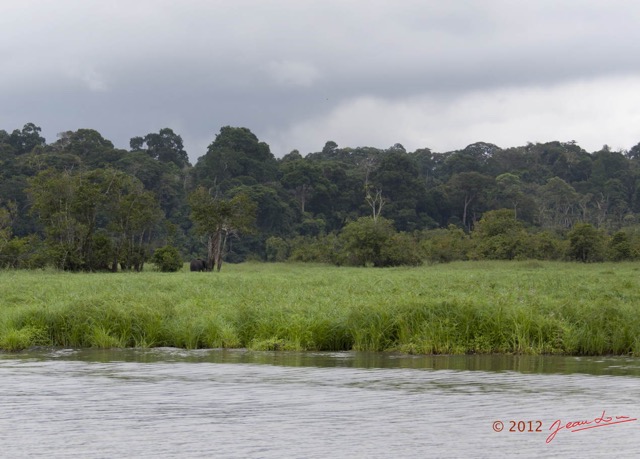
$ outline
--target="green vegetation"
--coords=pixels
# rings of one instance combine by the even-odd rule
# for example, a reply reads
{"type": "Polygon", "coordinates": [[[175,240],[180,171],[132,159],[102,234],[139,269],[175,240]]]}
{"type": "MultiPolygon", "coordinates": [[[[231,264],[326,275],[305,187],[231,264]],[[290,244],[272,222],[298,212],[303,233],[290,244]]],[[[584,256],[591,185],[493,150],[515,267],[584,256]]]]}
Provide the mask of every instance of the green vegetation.
{"type": "Polygon", "coordinates": [[[232,264],[220,273],[190,273],[185,266],[178,274],[149,271],[134,274],[74,273],[55,271],[0,271],[0,349],[17,350],[32,346],[107,347],[144,347],[173,346],[187,348],[244,347],[259,350],[343,350],[398,351],[412,353],[542,353],[588,355],[640,355],[640,291],[637,287],[640,268],[632,263],[583,264],[540,261],[485,261],[442,264],[413,268],[399,267],[382,270],[307,264],[232,264]]]}
{"type": "Polygon", "coordinates": [[[256,205],[245,193],[239,193],[227,201],[217,196],[213,196],[203,187],[199,187],[190,196],[190,203],[192,211],[192,219],[196,225],[196,233],[204,237],[207,242],[208,254],[207,263],[210,268],[220,271],[222,263],[222,257],[226,249],[228,238],[241,232],[250,232],[253,228],[256,210],[256,205]]]}
{"type": "Polygon", "coordinates": [[[399,142],[387,148],[341,147],[331,140],[314,152],[275,152],[247,128],[223,126],[205,151],[190,153],[199,160],[192,166],[180,136],[169,128],[131,138],[128,150],[120,149],[94,129],[62,132],[49,144],[40,134],[41,128],[29,122],[22,129],[0,130],[0,268],[36,269],[51,265],[66,271],[140,271],[159,247],[176,246],[182,260],[205,258],[209,270],[219,271],[223,264],[250,260],[315,262],[383,267],[464,260],[574,260],[585,262],[640,260],[640,143],[627,150],[613,151],[607,146],[589,153],[574,142],[548,142],[505,148],[479,141],[459,150],[443,152],[422,148],[409,152],[399,142]]]}
{"type": "Polygon", "coordinates": [[[179,252],[174,246],[165,246],[157,249],[154,253],[152,260],[157,269],[162,272],[177,272],[184,266],[179,252]]]}

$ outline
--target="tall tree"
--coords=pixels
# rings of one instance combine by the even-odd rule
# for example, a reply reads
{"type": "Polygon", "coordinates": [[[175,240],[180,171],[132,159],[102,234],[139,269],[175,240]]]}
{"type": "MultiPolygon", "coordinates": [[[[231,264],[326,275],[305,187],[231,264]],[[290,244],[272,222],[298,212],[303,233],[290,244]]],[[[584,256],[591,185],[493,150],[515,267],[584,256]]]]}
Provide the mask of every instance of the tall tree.
{"type": "Polygon", "coordinates": [[[370,183],[364,183],[370,197],[366,203],[371,207],[371,198],[376,196],[380,190],[380,198],[384,195],[384,215],[395,223],[396,228],[401,231],[420,229],[424,223],[423,214],[425,213],[426,189],[425,183],[419,176],[419,170],[412,157],[407,154],[402,147],[398,144],[388,150],[371,176],[370,183]]]}
{"type": "MultiPolygon", "coordinates": [[[[138,180],[120,171],[101,169],[84,172],[57,171],[50,169],[29,180],[29,192],[33,205],[33,211],[38,214],[44,228],[52,259],[59,268],[72,271],[96,269],[94,251],[98,230],[110,237],[110,246],[114,246],[111,269],[116,271],[119,260],[125,260],[125,266],[137,266],[139,270],[144,260],[144,238],[150,229],[162,216],[156,201],[151,193],[145,191],[138,180]]],[[[102,259],[99,265],[105,266],[102,259]]]]}
{"type": "Polygon", "coordinates": [[[16,154],[18,155],[31,152],[35,148],[39,146],[45,146],[46,144],[45,138],[40,135],[41,131],[41,128],[32,123],[28,123],[20,130],[14,130],[9,137],[9,143],[14,149],[16,154]]]}
{"type": "Polygon", "coordinates": [[[191,217],[195,224],[197,233],[206,238],[208,257],[207,264],[209,269],[215,268],[220,271],[228,237],[253,231],[256,212],[256,204],[244,193],[238,194],[228,200],[216,195],[211,195],[208,190],[203,187],[198,187],[189,197],[189,202],[192,210],[191,217]]]}
{"type": "Polygon", "coordinates": [[[194,169],[196,183],[209,188],[213,188],[224,192],[238,184],[251,185],[258,183],[269,183],[276,180],[278,163],[266,143],[262,142],[247,128],[224,126],[220,131],[215,140],[209,145],[207,153],[200,158],[194,169]]]}
{"type": "Polygon", "coordinates": [[[91,168],[105,167],[111,165],[123,155],[125,151],[116,149],[111,141],[104,138],[98,131],[91,129],[80,129],[76,131],[68,131],[58,134],[59,140],[49,146],[48,150],[52,153],[59,154],[69,154],[74,155],[80,158],[85,166],[91,168]]]}
{"type": "Polygon", "coordinates": [[[148,253],[148,247],[153,229],[164,215],[153,193],[144,189],[143,185],[138,179],[120,171],[110,169],[93,171],[97,180],[105,186],[106,200],[104,207],[104,216],[108,222],[106,229],[110,235],[114,246],[112,270],[116,271],[118,262],[123,269],[141,270],[148,253]]]}
{"type": "Polygon", "coordinates": [[[304,214],[306,210],[306,205],[315,189],[321,187],[325,187],[330,185],[323,175],[321,167],[317,163],[302,159],[297,159],[280,163],[280,169],[282,173],[282,177],[280,181],[284,188],[291,192],[300,206],[300,211],[304,214]]]}
{"type": "Polygon", "coordinates": [[[495,181],[492,177],[476,172],[464,172],[453,175],[447,184],[448,194],[453,197],[453,201],[462,205],[462,223],[464,227],[470,229],[471,223],[469,219],[469,214],[474,204],[479,204],[487,195],[490,190],[494,185],[495,181]]]}
{"type": "Polygon", "coordinates": [[[173,224],[187,232],[191,225],[188,216],[187,194],[189,186],[188,180],[190,176],[189,169],[180,169],[172,162],[162,162],[154,159],[143,151],[135,151],[124,154],[114,166],[137,178],[144,184],[144,188],[152,192],[160,204],[160,206],[166,217],[173,224]]]}
{"type": "Polygon", "coordinates": [[[517,218],[518,207],[525,197],[524,194],[521,181],[517,175],[510,173],[504,173],[496,177],[496,186],[497,190],[496,197],[501,204],[507,204],[502,207],[509,207],[513,208],[514,216],[517,218]]]}
{"type": "Polygon", "coordinates": [[[182,137],[169,128],[163,128],[157,133],[150,133],[143,137],[135,137],[130,140],[130,146],[133,151],[144,151],[152,158],[165,163],[172,163],[181,169],[190,165],[187,153],[184,149],[182,137]]]}
{"type": "Polygon", "coordinates": [[[545,185],[540,188],[539,197],[540,221],[545,226],[565,228],[571,227],[576,217],[576,210],[580,197],[573,187],[558,177],[552,177],[545,185]]]}
{"type": "Polygon", "coordinates": [[[444,166],[448,174],[450,175],[468,172],[474,172],[486,174],[491,172],[493,161],[493,155],[499,153],[502,149],[493,144],[482,142],[478,142],[465,147],[465,149],[453,152],[447,155],[444,166]]]}
{"type": "Polygon", "coordinates": [[[87,201],[79,194],[79,177],[67,171],[60,173],[50,169],[40,173],[35,177],[29,180],[29,187],[28,192],[32,201],[32,209],[39,217],[44,227],[51,259],[59,269],[76,271],[83,268],[85,257],[93,231],[96,214],[95,210],[96,202],[93,193],[86,195],[87,201]]]}

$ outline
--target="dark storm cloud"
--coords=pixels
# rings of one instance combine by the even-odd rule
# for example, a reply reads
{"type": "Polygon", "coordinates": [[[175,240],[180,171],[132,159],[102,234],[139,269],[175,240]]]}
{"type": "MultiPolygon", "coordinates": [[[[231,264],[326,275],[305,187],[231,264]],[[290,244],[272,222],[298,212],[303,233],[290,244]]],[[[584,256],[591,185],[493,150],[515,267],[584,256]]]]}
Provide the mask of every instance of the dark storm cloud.
{"type": "MultiPolygon", "coordinates": [[[[453,1],[243,1],[151,0],[96,2],[62,0],[4,2],[0,7],[0,55],[4,64],[0,77],[0,128],[13,129],[31,120],[42,126],[50,142],[58,131],[92,127],[121,147],[127,147],[129,138],[169,126],[182,135],[192,160],[203,154],[222,125],[248,126],[280,155],[295,147],[304,152],[321,149],[323,142],[330,139],[368,144],[397,141],[416,146],[425,141],[448,148],[454,142],[428,130],[431,124],[441,133],[460,132],[475,135],[484,126],[487,138],[502,135],[506,120],[499,117],[503,111],[534,121],[530,136],[565,135],[545,125],[545,107],[530,107],[538,112],[510,112],[533,90],[541,90],[538,99],[552,93],[556,99],[572,92],[576,84],[597,81],[589,90],[595,107],[608,98],[608,90],[620,90],[620,77],[638,77],[640,6],[628,1],[453,1]],[[465,112],[479,96],[494,125],[465,112]]],[[[630,142],[631,130],[616,132],[611,123],[610,142],[630,142]]],[[[611,111],[631,120],[633,113],[612,104],[611,111]]],[[[513,144],[537,138],[504,138],[513,144]]],[[[579,125],[567,118],[567,128],[582,129],[579,125]]]]}

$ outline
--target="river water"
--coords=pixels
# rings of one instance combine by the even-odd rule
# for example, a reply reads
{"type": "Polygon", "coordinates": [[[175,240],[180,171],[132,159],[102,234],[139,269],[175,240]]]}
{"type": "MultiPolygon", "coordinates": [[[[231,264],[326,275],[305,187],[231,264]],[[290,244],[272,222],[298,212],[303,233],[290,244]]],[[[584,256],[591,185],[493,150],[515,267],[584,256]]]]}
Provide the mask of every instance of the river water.
{"type": "Polygon", "coordinates": [[[14,354],[0,354],[0,457],[154,458],[159,457],[200,458],[260,458],[567,457],[640,457],[640,412],[640,359],[512,356],[415,356],[350,352],[342,353],[286,353],[237,350],[190,350],[166,349],[98,351],[40,349],[14,354]],[[559,425],[564,427],[550,438],[559,425]]]}

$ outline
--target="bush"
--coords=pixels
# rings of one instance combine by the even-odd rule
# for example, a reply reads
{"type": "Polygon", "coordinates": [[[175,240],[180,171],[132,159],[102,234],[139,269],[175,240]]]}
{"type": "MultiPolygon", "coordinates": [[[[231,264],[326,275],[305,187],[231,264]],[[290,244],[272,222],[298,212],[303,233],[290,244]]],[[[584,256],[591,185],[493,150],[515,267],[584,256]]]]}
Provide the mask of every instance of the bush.
{"type": "Polygon", "coordinates": [[[42,242],[34,235],[30,235],[25,237],[15,237],[0,246],[0,268],[31,269],[43,268],[47,264],[47,259],[43,249],[42,242]]]}
{"type": "Polygon", "coordinates": [[[370,217],[363,217],[346,225],[339,237],[339,242],[334,260],[336,264],[345,264],[359,266],[364,266],[371,264],[376,267],[397,266],[405,265],[416,266],[422,263],[422,251],[414,237],[404,232],[395,232],[392,221],[381,217],[375,221],[370,217]]]}
{"type": "Polygon", "coordinates": [[[562,240],[547,231],[533,234],[530,235],[533,251],[532,258],[540,260],[560,260],[564,258],[568,246],[567,241],[562,240]]]}
{"type": "Polygon", "coordinates": [[[589,223],[577,223],[568,234],[569,244],[568,256],[572,259],[584,262],[602,261],[604,248],[604,235],[589,223]]]}
{"type": "Polygon", "coordinates": [[[307,217],[297,226],[297,232],[302,235],[307,236],[319,236],[324,233],[327,225],[325,220],[321,218],[311,218],[307,217]]]}
{"type": "Polygon", "coordinates": [[[287,242],[281,238],[274,236],[270,236],[266,241],[266,255],[267,261],[274,262],[282,262],[286,261],[289,255],[289,246],[287,242]]]}
{"type": "Polygon", "coordinates": [[[610,256],[612,260],[616,261],[629,260],[633,258],[632,255],[631,245],[628,237],[626,233],[622,231],[617,231],[612,237],[610,241],[609,246],[610,256]]]}
{"type": "Polygon", "coordinates": [[[469,236],[460,228],[450,224],[447,229],[436,229],[427,231],[422,233],[422,249],[427,260],[431,263],[443,263],[468,259],[468,254],[471,248],[471,242],[469,236]]]}
{"type": "Polygon", "coordinates": [[[114,257],[114,248],[110,238],[103,234],[98,234],[93,236],[92,240],[93,244],[92,250],[89,254],[87,262],[88,262],[88,268],[93,271],[105,271],[112,270],[112,264],[114,257]]]}
{"type": "Polygon", "coordinates": [[[162,272],[177,272],[183,267],[183,261],[179,252],[175,247],[168,245],[156,250],[152,259],[158,270],[162,272]]]}
{"type": "Polygon", "coordinates": [[[385,265],[382,254],[383,247],[388,245],[395,232],[392,221],[381,217],[376,220],[370,217],[362,217],[357,220],[347,224],[342,231],[339,237],[344,246],[345,255],[348,264],[359,266],[365,266],[370,263],[377,267],[385,265]]]}
{"type": "Polygon", "coordinates": [[[423,260],[423,253],[414,237],[404,232],[400,232],[391,237],[387,245],[383,246],[381,252],[382,266],[418,266],[422,264],[423,260]]]}
{"type": "Polygon", "coordinates": [[[476,257],[482,259],[500,259],[511,260],[516,258],[521,259],[531,258],[533,252],[527,232],[524,230],[522,222],[516,219],[515,212],[509,209],[500,209],[485,213],[481,220],[477,223],[473,232],[473,239],[475,243],[475,247],[476,257]]]}
{"type": "Polygon", "coordinates": [[[290,253],[289,260],[293,261],[306,262],[331,263],[342,264],[336,261],[340,256],[339,242],[334,234],[330,234],[318,237],[303,236],[299,236],[293,239],[290,243],[290,253]]]}

